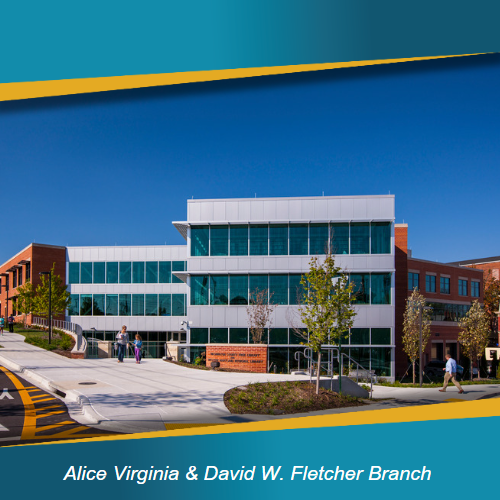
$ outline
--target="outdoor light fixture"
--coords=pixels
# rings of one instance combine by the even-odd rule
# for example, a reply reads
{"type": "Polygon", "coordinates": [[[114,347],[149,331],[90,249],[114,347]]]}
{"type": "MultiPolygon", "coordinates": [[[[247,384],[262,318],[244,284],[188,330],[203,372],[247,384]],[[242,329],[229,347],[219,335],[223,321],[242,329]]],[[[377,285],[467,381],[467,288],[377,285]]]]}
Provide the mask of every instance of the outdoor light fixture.
{"type": "Polygon", "coordinates": [[[48,334],[49,336],[48,341],[50,345],[51,343],[52,331],[52,319],[51,298],[51,271],[47,272],[39,272],[40,276],[44,275],[48,275],[49,277],[49,301],[48,322],[48,334]]]}

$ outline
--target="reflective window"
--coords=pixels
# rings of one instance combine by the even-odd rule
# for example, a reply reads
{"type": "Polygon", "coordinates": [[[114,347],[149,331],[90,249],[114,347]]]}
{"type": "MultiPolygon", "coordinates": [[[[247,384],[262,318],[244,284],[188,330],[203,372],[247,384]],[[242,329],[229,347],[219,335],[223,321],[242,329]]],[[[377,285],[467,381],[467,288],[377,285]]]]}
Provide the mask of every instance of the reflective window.
{"type": "Polygon", "coordinates": [[[212,275],[210,278],[210,305],[228,305],[228,275],[222,276],[212,275]]]}
{"type": "Polygon", "coordinates": [[[230,275],[230,305],[248,305],[248,275],[230,275]]]}
{"type": "Polygon", "coordinates": [[[467,296],[468,294],[468,281],[466,280],[459,279],[459,295],[462,296],[467,296]]]}
{"type": "Polygon", "coordinates": [[[391,375],[391,348],[371,348],[371,370],[374,370],[376,374],[383,377],[391,375]]]}
{"type": "Polygon", "coordinates": [[[158,295],[156,294],[146,294],[145,297],[145,315],[148,316],[158,316],[158,295]]]}
{"type": "MultiPolygon", "coordinates": [[[[289,343],[292,344],[297,345],[302,343],[303,342],[307,342],[307,337],[308,337],[307,333],[307,329],[301,328],[296,329],[292,327],[289,331],[289,343]]],[[[301,362],[303,362],[303,358],[301,355],[301,362]]]]}
{"type": "Polygon", "coordinates": [[[208,275],[203,275],[201,276],[191,276],[191,305],[208,305],[208,295],[209,279],[208,275]]]}
{"type": "Polygon", "coordinates": [[[210,343],[228,343],[228,329],[226,328],[211,328],[210,331],[210,343]]]}
{"type": "Polygon", "coordinates": [[[159,304],[159,315],[162,316],[171,316],[172,312],[171,303],[171,295],[169,294],[159,294],[158,298],[159,304]]]}
{"type": "Polygon", "coordinates": [[[146,283],[158,283],[158,262],[154,261],[148,261],[150,262],[146,262],[146,283]]]}
{"type": "Polygon", "coordinates": [[[288,225],[276,224],[271,224],[269,228],[269,255],[288,255],[288,225]]]}
{"type": "Polygon", "coordinates": [[[472,281],[471,284],[471,296],[476,298],[479,297],[480,297],[480,282],[472,281]]]}
{"type": "Polygon", "coordinates": [[[250,299],[250,303],[254,303],[256,294],[265,291],[264,298],[265,303],[267,303],[268,297],[268,275],[250,275],[249,280],[250,299]]]}
{"type": "Polygon", "coordinates": [[[244,225],[230,225],[230,255],[235,256],[243,256],[248,255],[248,226],[244,225]]]}
{"type": "Polygon", "coordinates": [[[391,330],[388,328],[371,328],[371,345],[391,345],[391,330]]]}
{"type": "Polygon", "coordinates": [[[78,316],[79,314],[79,295],[77,294],[71,294],[70,297],[70,303],[68,309],[68,315],[71,316],[78,316]]]}
{"type": "Polygon", "coordinates": [[[353,303],[358,304],[370,304],[370,274],[350,274],[350,281],[354,284],[352,296],[353,296],[353,303]]]}
{"type": "Polygon", "coordinates": [[[185,316],[186,314],[186,295],[184,294],[172,294],[172,316],[185,316]]]}
{"type": "Polygon", "coordinates": [[[371,254],[387,254],[391,253],[390,249],[391,235],[391,223],[387,222],[373,222],[371,225],[371,254]]]}
{"type": "Polygon", "coordinates": [[[310,224],[310,254],[313,255],[325,254],[328,253],[329,246],[328,245],[328,237],[329,239],[328,230],[328,224],[310,224]]]}
{"type": "Polygon", "coordinates": [[[330,225],[331,235],[332,254],[349,254],[349,223],[335,223],[330,225]]]}
{"type": "Polygon", "coordinates": [[[288,344],[288,329],[286,328],[271,328],[269,334],[269,343],[272,344],[288,344]]]}
{"type": "Polygon", "coordinates": [[[391,273],[385,274],[371,274],[371,304],[391,304],[391,273]]]}
{"type": "Polygon", "coordinates": [[[228,256],[228,234],[229,236],[228,225],[224,226],[210,226],[210,256],[228,256]]]}
{"type": "Polygon", "coordinates": [[[408,272],[408,290],[411,291],[415,289],[419,289],[419,273],[408,272]]]}
{"type": "Polygon", "coordinates": [[[193,344],[207,344],[208,342],[208,328],[191,328],[190,331],[190,342],[193,344]]]}
{"type": "Polygon", "coordinates": [[[105,271],[106,263],[104,262],[94,262],[93,269],[93,283],[97,284],[101,284],[105,283],[105,271]]]}
{"type": "Polygon", "coordinates": [[[269,292],[271,299],[271,303],[281,305],[288,305],[288,275],[269,275],[269,292]]]}
{"type": "Polygon", "coordinates": [[[436,276],[432,275],[426,275],[426,292],[435,293],[436,291],[436,276]]]}
{"type": "Polygon", "coordinates": [[[369,223],[352,223],[350,228],[351,234],[351,254],[369,254],[369,223]]]}
{"type": "Polygon", "coordinates": [[[191,229],[191,256],[209,256],[209,226],[192,226],[191,229]]]}
{"type": "Polygon", "coordinates": [[[78,284],[80,281],[80,263],[78,262],[70,262],[69,264],[68,281],[69,284],[78,284]]]}
{"type": "Polygon", "coordinates": [[[120,262],[119,265],[119,269],[120,283],[124,283],[126,284],[131,283],[131,262],[120,262]]]}
{"type": "MultiPolygon", "coordinates": [[[[184,261],[173,261],[172,264],[172,272],[176,272],[177,271],[181,272],[186,270],[186,262],[184,261]]],[[[184,283],[181,279],[174,275],[172,275],[172,283],[184,283]]]]}
{"type": "Polygon", "coordinates": [[[250,255],[268,255],[268,225],[250,225],[250,255]]]}
{"type": "Polygon", "coordinates": [[[82,262],[81,265],[81,283],[88,284],[92,283],[92,262],[82,262]]]}
{"type": "Polygon", "coordinates": [[[92,314],[95,316],[103,316],[105,312],[105,295],[103,294],[94,294],[93,297],[93,301],[92,314]]]}
{"type": "Polygon", "coordinates": [[[298,305],[303,302],[303,298],[305,294],[305,290],[301,283],[302,275],[289,275],[289,305],[298,305]]]}
{"type": "Polygon", "coordinates": [[[163,261],[159,262],[159,283],[171,283],[171,262],[169,261],[163,261]]]}
{"type": "Polygon", "coordinates": [[[133,262],[132,265],[132,282],[135,283],[144,283],[144,275],[145,263],[143,262],[133,262]]]}
{"type": "Polygon", "coordinates": [[[91,316],[92,314],[92,295],[90,294],[81,294],[80,297],[80,316],[91,316]]]}
{"type": "Polygon", "coordinates": [[[290,255],[308,255],[308,224],[290,224],[290,255]]]}
{"type": "Polygon", "coordinates": [[[119,297],[119,315],[122,316],[130,316],[131,314],[131,295],[129,294],[120,294],[119,297]]]}
{"type": "Polygon", "coordinates": [[[113,284],[119,283],[118,282],[118,262],[107,262],[106,265],[106,283],[113,284]]]}
{"type": "Polygon", "coordinates": [[[132,294],[132,315],[135,316],[144,316],[144,295],[142,294],[132,294]]]}
{"type": "Polygon", "coordinates": [[[117,316],[118,314],[118,294],[107,294],[106,297],[106,316],[117,316]]]}
{"type": "Polygon", "coordinates": [[[231,328],[229,331],[229,343],[233,343],[244,344],[248,343],[248,329],[246,328],[231,328]]]}
{"type": "Polygon", "coordinates": [[[440,277],[440,293],[443,294],[450,294],[450,278],[446,277],[440,277]]]}
{"type": "Polygon", "coordinates": [[[367,345],[370,343],[369,334],[369,329],[367,328],[352,328],[351,331],[350,340],[350,344],[353,345],[367,345]]]}

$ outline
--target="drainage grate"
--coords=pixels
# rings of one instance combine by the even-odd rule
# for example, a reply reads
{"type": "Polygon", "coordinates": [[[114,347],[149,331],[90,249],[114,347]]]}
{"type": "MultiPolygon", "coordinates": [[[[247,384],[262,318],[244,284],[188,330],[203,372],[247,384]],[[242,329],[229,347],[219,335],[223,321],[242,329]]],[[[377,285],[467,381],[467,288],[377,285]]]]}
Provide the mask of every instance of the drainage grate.
{"type": "Polygon", "coordinates": [[[79,385],[96,385],[96,382],[80,382],[79,385]]]}

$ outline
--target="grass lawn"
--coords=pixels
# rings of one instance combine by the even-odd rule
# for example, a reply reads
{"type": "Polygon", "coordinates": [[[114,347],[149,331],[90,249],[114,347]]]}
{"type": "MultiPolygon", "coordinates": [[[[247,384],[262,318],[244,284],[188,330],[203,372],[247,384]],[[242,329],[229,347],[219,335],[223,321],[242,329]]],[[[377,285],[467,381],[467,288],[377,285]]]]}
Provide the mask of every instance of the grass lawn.
{"type": "Polygon", "coordinates": [[[56,352],[56,353],[69,356],[70,352],[73,348],[75,343],[74,339],[70,336],[57,329],[53,330],[52,335],[51,343],[48,342],[48,332],[45,330],[30,328],[25,328],[21,325],[14,325],[14,332],[25,337],[25,342],[47,350],[56,352]]]}
{"type": "Polygon", "coordinates": [[[302,381],[285,382],[278,382],[256,383],[231,389],[224,395],[224,402],[231,413],[238,414],[288,414],[308,412],[328,409],[361,406],[366,404],[360,399],[345,395],[340,395],[327,389],[320,388],[320,395],[315,394],[315,384],[302,381]]]}

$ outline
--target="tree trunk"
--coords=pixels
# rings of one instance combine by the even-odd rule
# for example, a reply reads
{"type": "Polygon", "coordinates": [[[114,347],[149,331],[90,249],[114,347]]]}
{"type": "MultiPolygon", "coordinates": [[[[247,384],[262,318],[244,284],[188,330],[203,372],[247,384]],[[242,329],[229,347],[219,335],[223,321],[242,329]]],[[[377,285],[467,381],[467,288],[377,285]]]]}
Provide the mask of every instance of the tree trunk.
{"type": "Polygon", "coordinates": [[[481,360],[479,356],[477,359],[477,370],[478,368],[477,380],[481,380],[480,373],[480,362],[481,360]]]}
{"type": "Polygon", "coordinates": [[[415,361],[412,362],[413,379],[413,384],[414,386],[416,381],[415,378],[416,380],[415,367],[415,361]]]}
{"type": "Polygon", "coordinates": [[[316,394],[319,395],[320,379],[320,375],[321,357],[321,349],[318,353],[318,360],[317,371],[316,390],[316,394]]]}
{"type": "Polygon", "coordinates": [[[470,380],[473,381],[473,363],[472,359],[473,359],[471,355],[470,364],[470,380]]]}

